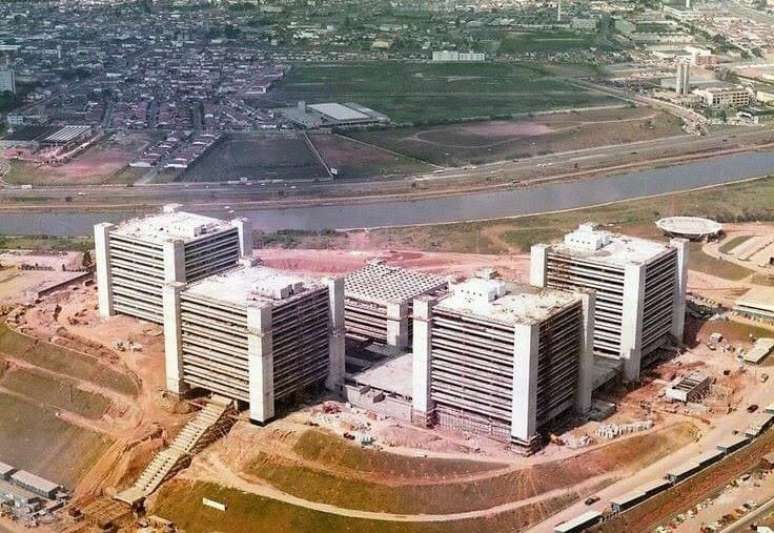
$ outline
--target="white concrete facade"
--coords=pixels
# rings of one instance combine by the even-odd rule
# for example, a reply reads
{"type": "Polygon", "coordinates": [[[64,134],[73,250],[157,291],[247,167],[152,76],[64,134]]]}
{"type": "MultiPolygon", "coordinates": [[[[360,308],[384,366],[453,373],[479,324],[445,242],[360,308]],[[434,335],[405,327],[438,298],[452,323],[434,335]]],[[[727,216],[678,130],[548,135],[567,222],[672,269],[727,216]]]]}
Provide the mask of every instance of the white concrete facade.
{"type": "Polygon", "coordinates": [[[115,314],[113,303],[112,284],[112,274],[110,261],[109,244],[109,237],[110,233],[115,226],[109,223],[101,223],[94,226],[96,277],[98,296],[98,310],[101,317],[106,318],[115,314]]]}
{"type": "Polygon", "coordinates": [[[346,371],[345,344],[344,303],[344,278],[331,278],[326,281],[328,288],[331,322],[331,331],[330,336],[328,376],[326,380],[326,388],[333,392],[340,393],[344,384],[346,371]]]}
{"type": "Polygon", "coordinates": [[[537,398],[538,376],[539,346],[539,333],[538,324],[517,324],[514,329],[512,401],[511,414],[511,436],[525,445],[530,443],[535,437],[537,433],[537,398]]]}
{"type": "Polygon", "coordinates": [[[681,344],[684,339],[684,334],[686,307],[688,251],[689,240],[681,238],[675,238],[670,240],[670,245],[677,250],[677,270],[678,276],[673,297],[673,309],[672,332],[673,337],[681,344]]]}
{"type": "Polygon", "coordinates": [[[424,426],[428,425],[428,414],[432,412],[433,403],[430,397],[431,332],[432,326],[432,313],[434,300],[427,297],[421,297],[414,300],[413,307],[414,316],[413,322],[412,397],[412,421],[418,425],[424,426]]]}
{"type": "Polygon", "coordinates": [[[187,388],[182,379],[182,337],[180,307],[180,293],[186,284],[178,282],[170,282],[165,285],[163,290],[164,328],[165,363],[165,380],[166,390],[178,396],[184,394],[187,388]]]}
{"type": "Polygon", "coordinates": [[[590,410],[592,403],[592,399],[594,375],[594,351],[593,347],[594,337],[594,317],[596,301],[595,293],[592,289],[581,292],[583,324],[582,333],[582,348],[578,371],[578,382],[576,392],[575,410],[580,414],[585,414],[590,410]]]}
{"type": "Polygon", "coordinates": [[[645,265],[630,264],[625,266],[623,293],[623,312],[621,322],[621,357],[624,361],[624,376],[627,381],[637,381],[639,377],[642,353],[642,332],[643,310],[645,291],[645,265]]]}
{"type": "Polygon", "coordinates": [[[387,304],[386,308],[387,330],[387,344],[395,347],[399,349],[404,349],[408,347],[409,340],[408,313],[408,303],[404,302],[398,303],[392,302],[387,304]]]}
{"type": "Polygon", "coordinates": [[[248,355],[249,409],[250,420],[259,424],[264,424],[274,417],[275,413],[274,398],[274,364],[272,330],[272,308],[270,304],[259,306],[251,305],[247,307],[248,355]]]}

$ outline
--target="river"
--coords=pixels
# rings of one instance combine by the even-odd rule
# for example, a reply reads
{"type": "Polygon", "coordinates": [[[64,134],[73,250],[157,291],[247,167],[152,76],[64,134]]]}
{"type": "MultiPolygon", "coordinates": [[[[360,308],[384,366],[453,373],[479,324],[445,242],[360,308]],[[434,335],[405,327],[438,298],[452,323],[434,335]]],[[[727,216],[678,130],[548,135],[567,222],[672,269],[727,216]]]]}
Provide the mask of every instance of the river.
{"type": "MultiPolygon", "coordinates": [[[[375,227],[458,222],[519,216],[588,206],[733,182],[774,173],[774,150],[724,156],[708,160],[590,179],[505,190],[472,192],[468,194],[437,198],[379,201],[346,205],[323,205],[286,208],[259,208],[249,207],[229,212],[222,206],[207,209],[206,213],[218,216],[245,216],[253,222],[254,228],[269,231],[284,229],[317,230],[330,229],[370,228],[375,227]]],[[[105,221],[117,222],[137,214],[128,210],[103,212],[17,212],[0,214],[0,233],[18,235],[42,235],[73,236],[90,234],[93,223],[105,221]]]]}

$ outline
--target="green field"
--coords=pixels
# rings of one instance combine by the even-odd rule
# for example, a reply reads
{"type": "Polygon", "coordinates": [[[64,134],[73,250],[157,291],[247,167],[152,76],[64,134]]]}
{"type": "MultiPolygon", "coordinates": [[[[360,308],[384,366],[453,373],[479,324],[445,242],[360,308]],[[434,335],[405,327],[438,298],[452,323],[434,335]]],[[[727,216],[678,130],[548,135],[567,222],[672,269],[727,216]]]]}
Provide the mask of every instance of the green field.
{"type": "Polygon", "coordinates": [[[73,378],[88,381],[126,395],[135,396],[138,392],[137,383],[128,375],[117,371],[98,362],[96,358],[32,338],[13,331],[3,324],[0,328],[0,360],[5,355],[23,360],[33,365],[52,372],[64,374],[73,378]]]}
{"type": "Polygon", "coordinates": [[[577,495],[570,493],[492,516],[480,518],[442,522],[410,522],[373,520],[340,516],[303,508],[233,489],[221,487],[212,483],[173,480],[163,486],[151,510],[155,514],[170,520],[189,533],[209,533],[215,531],[226,533],[266,532],[301,533],[467,533],[481,531],[520,531],[540,521],[577,500],[577,495]],[[202,497],[225,503],[227,510],[223,512],[202,506],[202,497]]]}
{"type": "Polygon", "coordinates": [[[608,104],[616,101],[607,96],[578,89],[538,65],[519,64],[453,63],[437,64],[384,62],[371,64],[323,64],[295,66],[271,93],[277,103],[294,104],[301,99],[308,103],[331,102],[357,102],[386,114],[395,122],[421,124],[449,122],[475,118],[502,118],[515,114],[554,109],[608,104]]]}
{"type": "Polygon", "coordinates": [[[719,251],[722,253],[727,254],[733,250],[738,246],[745,242],[753,237],[752,235],[741,235],[725,240],[719,248],[719,251]]]}

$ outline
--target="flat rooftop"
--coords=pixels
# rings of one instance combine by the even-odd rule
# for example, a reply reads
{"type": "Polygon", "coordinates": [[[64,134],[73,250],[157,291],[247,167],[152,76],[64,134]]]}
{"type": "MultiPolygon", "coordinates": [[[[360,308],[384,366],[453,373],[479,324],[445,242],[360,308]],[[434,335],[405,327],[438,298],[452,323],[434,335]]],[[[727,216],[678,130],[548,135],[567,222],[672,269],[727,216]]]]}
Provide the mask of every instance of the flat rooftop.
{"type": "Polygon", "coordinates": [[[670,249],[666,244],[650,240],[618,234],[599,229],[590,224],[583,224],[575,231],[566,235],[564,242],[554,243],[548,246],[554,252],[570,256],[618,266],[624,266],[628,264],[642,264],[647,263],[670,249]]]}
{"type": "Polygon", "coordinates": [[[49,142],[53,143],[60,142],[69,142],[91,131],[91,126],[83,125],[67,125],[45,138],[43,142],[49,142]]]}
{"type": "Polygon", "coordinates": [[[774,312],[774,287],[758,287],[749,290],[736,301],[736,305],[759,309],[765,311],[774,312]]]}
{"type": "Polygon", "coordinates": [[[184,294],[201,297],[242,307],[252,304],[262,305],[267,304],[277,304],[303,293],[325,287],[319,279],[286,272],[263,266],[240,266],[206,278],[190,285],[184,290],[184,294]]]}
{"type": "Polygon", "coordinates": [[[376,263],[371,263],[345,276],[345,297],[381,304],[392,303],[402,303],[411,300],[416,297],[446,286],[447,282],[441,277],[397,267],[376,263]]]}
{"type": "Polygon", "coordinates": [[[410,353],[405,353],[378,363],[372,367],[359,373],[353,375],[352,378],[358,385],[366,385],[385,392],[394,393],[407,398],[411,398],[413,393],[412,388],[412,369],[413,355],[410,353]]]}
{"type": "Polygon", "coordinates": [[[310,105],[308,107],[334,120],[339,121],[368,120],[370,117],[367,115],[349,107],[338,103],[322,103],[310,105]]]}
{"type": "Polygon", "coordinates": [[[508,283],[500,280],[472,278],[466,281],[451,286],[449,295],[441,300],[436,307],[486,318],[509,325],[538,323],[548,318],[569,305],[579,300],[579,295],[571,292],[540,288],[522,284],[508,283]]]}
{"type": "Polygon", "coordinates": [[[140,218],[131,219],[118,224],[112,233],[152,243],[160,244],[169,240],[181,240],[189,242],[213,233],[219,232],[234,227],[230,221],[215,218],[182,211],[160,213],[140,218]]]}

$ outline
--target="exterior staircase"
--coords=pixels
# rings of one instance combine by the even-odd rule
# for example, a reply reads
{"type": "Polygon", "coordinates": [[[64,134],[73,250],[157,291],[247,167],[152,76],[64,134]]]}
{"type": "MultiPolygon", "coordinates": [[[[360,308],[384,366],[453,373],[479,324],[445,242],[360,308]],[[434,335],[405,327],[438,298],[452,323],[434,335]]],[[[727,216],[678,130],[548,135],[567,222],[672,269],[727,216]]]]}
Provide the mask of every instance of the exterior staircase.
{"type": "Polygon", "coordinates": [[[219,438],[227,432],[231,424],[231,419],[230,415],[233,411],[233,401],[215,395],[197,414],[191,421],[187,423],[169,446],[158,453],[133,485],[120,493],[116,494],[115,499],[134,507],[155,491],[165,481],[190,464],[191,457],[219,438]]]}

